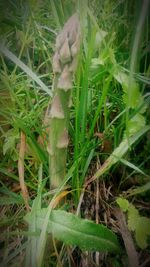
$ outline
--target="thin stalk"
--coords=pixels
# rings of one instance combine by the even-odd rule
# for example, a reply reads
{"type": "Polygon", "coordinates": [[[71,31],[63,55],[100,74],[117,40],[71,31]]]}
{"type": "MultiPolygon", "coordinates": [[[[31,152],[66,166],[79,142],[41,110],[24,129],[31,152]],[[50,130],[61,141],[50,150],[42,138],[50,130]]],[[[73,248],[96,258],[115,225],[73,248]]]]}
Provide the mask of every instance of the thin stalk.
{"type": "MultiPolygon", "coordinates": [[[[142,38],[144,24],[146,19],[149,8],[150,1],[148,0],[144,0],[142,4],[142,8],[139,19],[137,25],[134,40],[132,48],[130,65],[130,69],[129,78],[127,95],[128,99],[128,103],[129,103],[132,95],[132,87],[134,76],[134,74],[136,71],[138,63],[137,61],[138,57],[138,54],[140,46],[141,36],[142,38]]],[[[128,125],[129,119],[129,110],[127,110],[126,115],[126,130],[128,138],[129,140],[129,129],[128,125]]]]}
{"type": "Polygon", "coordinates": [[[56,51],[53,60],[54,83],[54,94],[50,111],[50,124],[49,145],[48,152],[49,150],[50,165],[50,180],[51,188],[56,188],[60,186],[65,177],[66,171],[66,161],[68,142],[69,144],[68,132],[69,112],[71,101],[71,96],[72,80],[77,64],[77,56],[80,46],[80,26],[78,16],[77,14],[74,14],[67,22],[62,30],[56,39],[56,51]]]}

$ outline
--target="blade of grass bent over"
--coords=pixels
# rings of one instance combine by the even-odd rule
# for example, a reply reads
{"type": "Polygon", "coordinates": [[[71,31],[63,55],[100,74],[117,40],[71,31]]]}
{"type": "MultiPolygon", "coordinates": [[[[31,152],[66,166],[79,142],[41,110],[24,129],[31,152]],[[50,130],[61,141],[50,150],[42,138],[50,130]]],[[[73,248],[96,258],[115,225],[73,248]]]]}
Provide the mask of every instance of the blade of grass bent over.
{"type": "Polygon", "coordinates": [[[43,91],[44,91],[49,95],[52,97],[52,93],[49,88],[45,85],[37,75],[26,65],[18,58],[8,49],[2,44],[0,44],[0,52],[1,52],[8,58],[18,66],[29,76],[41,87],[43,91]]]}
{"type": "Polygon", "coordinates": [[[85,187],[91,182],[102,176],[105,173],[116,163],[124,156],[129,149],[131,145],[135,143],[139,138],[149,130],[150,130],[150,125],[147,125],[128,139],[128,137],[125,138],[120,144],[113,152],[104,163],[100,169],[94,174],[94,176],[85,183],[85,187]],[[129,139],[129,143],[128,141],[129,139]]]}

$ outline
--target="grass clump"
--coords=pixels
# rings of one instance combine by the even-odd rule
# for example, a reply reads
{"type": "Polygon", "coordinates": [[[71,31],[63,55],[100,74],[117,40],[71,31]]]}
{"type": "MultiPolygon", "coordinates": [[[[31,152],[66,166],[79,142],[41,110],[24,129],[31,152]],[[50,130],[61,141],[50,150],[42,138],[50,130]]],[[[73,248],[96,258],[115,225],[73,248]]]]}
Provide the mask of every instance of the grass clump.
{"type": "MultiPolygon", "coordinates": [[[[111,1],[105,0],[100,3],[96,0],[91,3],[87,1],[54,1],[27,1],[8,1],[7,6],[3,0],[0,4],[0,19],[3,26],[0,30],[1,37],[0,52],[1,67],[0,102],[1,140],[0,138],[1,158],[0,168],[1,174],[1,226],[2,230],[1,241],[1,261],[4,266],[38,266],[60,266],[110,266],[122,266],[131,260],[130,250],[124,230],[132,243],[134,252],[137,258],[135,264],[149,266],[147,258],[149,247],[149,239],[142,247],[130,234],[130,228],[120,207],[119,212],[115,198],[127,199],[130,205],[146,222],[147,230],[149,221],[149,149],[150,144],[149,137],[149,61],[148,47],[149,41],[149,27],[148,1],[111,1]],[[96,247],[95,252],[90,250],[90,244],[86,245],[86,230],[95,235],[93,225],[98,224],[95,229],[103,229],[107,226],[112,236],[112,245],[118,246],[123,250],[116,255],[104,252],[96,247]],[[69,227],[72,220],[72,229],[84,230],[84,250],[80,238],[72,235],[62,235],[63,223],[69,227]],[[74,31],[74,24],[64,24],[77,11],[79,16],[75,21],[76,25],[74,31]],[[76,59],[73,47],[78,51],[78,62],[77,69],[68,70],[76,59]],[[25,215],[28,220],[28,226],[23,219],[25,215]],[[80,22],[80,39],[79,34],[78,18],[80,22]],[[72,98],[72,106],[70,106],[69,98],[72,98]],[[115,232],[119,238],[119,246],[116,237],[115,232]],[[79,50],[78,42],[79,38],[81,43],[79,50]],[[49,237],[49,233],[54,233],[53,237],[49,237]],[[56,241],[54,237],[58,238],[62,242],[56,241]],[[77,214],[80,218],[70,213],[77,214]],[[57,232],[57,223],[59,227],[57,232]]],[[[138,238],[141,233],[140,226],[138,232],[138,238]]],[[[105,251],[110,251],[107,245],[105,251]]],[[[132,209],[129,216],[132,217],[132,209]]]]}

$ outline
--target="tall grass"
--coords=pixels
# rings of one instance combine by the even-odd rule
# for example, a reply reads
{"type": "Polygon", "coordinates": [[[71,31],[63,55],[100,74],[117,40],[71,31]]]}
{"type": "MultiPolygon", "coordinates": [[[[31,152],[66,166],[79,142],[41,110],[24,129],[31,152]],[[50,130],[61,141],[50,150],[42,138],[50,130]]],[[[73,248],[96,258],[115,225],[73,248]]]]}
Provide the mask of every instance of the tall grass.
{"type": "MultiPolygon", "coordinates": [[[[149,35],[148,18],[146,12],[148,8],[148,1],[139,2],[133,1],[100,1],[95,0],[90,3],[86,1],[43,1],[24,1],[8,1],[7,8],[4,1],[0,2],[1,22],[3,26],[0,30],[1,37],[0,52],[1,67],[0,72],[1,81],[0,88],[0,105],[1,137],[0,146],[2,151],[1,156],[0,170],[2,174],[0,191],[1,195],[2,217],[1,224],[7,231],[7,236],[3,233],[2,239],[4,256],[2,260],[5,265],[14,264],[17,254],[21,263],[21,252],[27,245],[26,240],[23,236],[23,217],[26,213],[24,206],[24,200],[20,192],[17,164],[19,158],[20,140],[21,131],[26,135],[26,148],[24,162],[24,178],[30,197],[29,203],[33,213],[42,206],[48,206],[50,201],[55,199],[65,187],[70,188],[72,193],[68,201],[62,201],[61,207],[68,210],[76,209],[81,200],[81,194],[84,190],[89,190],[88,184],[100,177],[102,181],[109,180],[111,185],[113,181],[117,187],[112,193],[122,194],[123,190],[126,190],[127,182],[135,175],[138,180],[137,184],[143,186],[149,181],[149,149],[150,145],[149,138],[149,113],[148,109],[149,101],[147,89],[149,84],[148,45],[149,35]],[[49,190],[49,156],[47,151],[48,141],[48,125],[44,123],[46,108],[51,106],[51,97],[53,93],[53,80],[52,59],[54,54],[56,36],[67,20],[77,9],[79,13],[82,30],[82,45],[79,55],[79,61],[77,70],[74,76],[69,126],[69,144],[66,169],[67,173],[58,190],[49,190]],[[8,249],[15,240],[16,231],[20,236],[12,251],[8,249]]],[[[28,248],[29,258],[36,254],[38,249],[40,261],[42,265],[46,238],[46,225],[42,230],[42,235],[33,238],[32,234],[36,229],[35,220],[28,232],[29,240],[33,255],[28,248]]],[[[63,247],[59,256],[53,257],[53,251],[48,260],[54,261],[53,266],[61,261],[62,267],[65,255],[71,260],[71,251],[63,247]]],[[[50,204],[49,214],[52,208],[50,204]]],[[[32,262],[33,267],[36,262],[32,262]]]]}

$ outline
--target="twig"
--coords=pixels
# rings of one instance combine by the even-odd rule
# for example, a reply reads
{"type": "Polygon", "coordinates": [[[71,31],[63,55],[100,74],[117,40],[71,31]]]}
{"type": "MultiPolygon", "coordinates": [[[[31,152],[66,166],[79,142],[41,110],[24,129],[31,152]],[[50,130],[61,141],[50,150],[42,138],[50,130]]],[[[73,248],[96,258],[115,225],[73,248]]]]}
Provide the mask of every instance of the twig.
{"type": "Polygon", "coordinates": [[[149,257],[139,266],[142,267],[149,266],[147,265],[148,263],[150,267],[150,257],[149,257]]]}
{"type": "Polygon", "coordinates": [[[130,267],[139,267],[138,259],[138,255],[134,246],[133,240],[130,232],[127,227],[127,226],[126,222],[125,217],[122,211],[116,208],[114,211],[114,214],[117,220],[119,228],[119,230],[122,236],[126,250],[128,257],[130,267]]]}
{"type": "Polygon", "coordinates": [[[19,180],[22,194],[25,204],[27,211],[31,210],[30,209],[28,202],[29,198],[29,196],[27,188],[25,184],[24,177],[24,158],[26,146],[26,139],[25,135],[21,130],[20,141],[20,148],[19,152],[18,167],[19,180]]]}
{"type": "Polygon", "coordinates": [[[78,217],[80,213],[81,206],[83,199],[85,191],[86,190],[83,190],[80,196],[80,197],[77,209],[76,214],[78,217]]]}
{"type": "MultiPolygon", "coordinates": [[[[100,198],[99,193],[100,195],[99,188],[99,181],[97,178],[96,183],[96,224],[99,224],[99,211],[100,207],[99,202],[99,196],[100,198]]],[[[99,252],[96,252],[95,257],[97,266],[99,266],[100,260],[100,256],[99,252]]]]}

